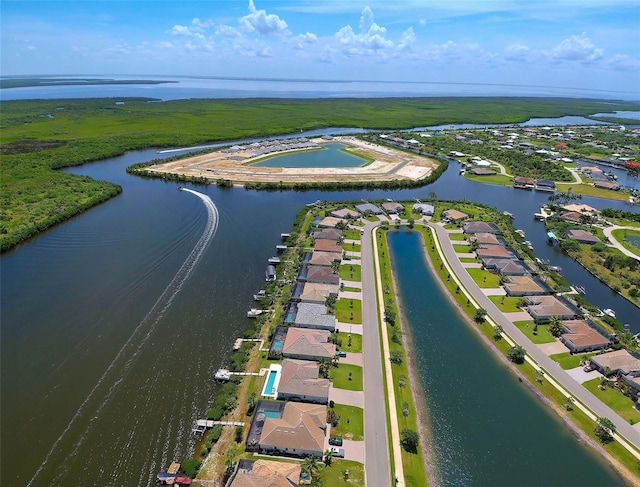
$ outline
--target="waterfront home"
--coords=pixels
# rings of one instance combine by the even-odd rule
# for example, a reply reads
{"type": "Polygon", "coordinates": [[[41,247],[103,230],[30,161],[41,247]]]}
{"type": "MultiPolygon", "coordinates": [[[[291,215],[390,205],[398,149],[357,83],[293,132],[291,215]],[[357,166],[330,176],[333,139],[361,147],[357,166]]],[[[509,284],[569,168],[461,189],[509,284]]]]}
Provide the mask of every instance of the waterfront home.
{"type": "Polygon", "coordinates": [[[534,320],[548,320],[555,316],[557,316],[564,320],[579,318],[582,314],[579,309],[570,303],[565,299],[549,295],[544,296],[530,296],[525,298],[527,301],[527,312],[531,315],[534,320]]]}
{"type": "Polygon", "coordinates": [[[302,266],[298,275],[298,280],[301,281],[314,283],[333,284],[339,284],[340,279],[339,275],[333,272],[330,267],[312,265],[310,266],[302,266]]]}
{"type": "Polygon", "coordinates": [[[513,276],[521,275],[525,275],[529,273],[527,269],[522,261],[515,261],[511,259],[497,258],[482,258],[482,267],[488,270],[494,270],[500,274],[506,276],[515,275],[513,276]]]}
{"type": "Polygon", "coordinates": [[[429,204],[419,203],[415,203],[412,208],[414,213],[419,213],[426,216],[432,216],[434,213],[434,206],[429,204]]]}
{"type": "Polygon", "coordinates": [[[567,237],[571,239],[577,240],[578,242],[588,244],[592,244],[599,243],[600,239],[591,233],[587,231],[579,229],[572,229],[567,232],[567,237]]]}
{"type": "Polygon", "coordinates": [[[314,246],[314,251],[326,252],[330,252],[342,254],[343,249],[341,245],[337,244],[337,241],[326,239],[316,239],[314,246]]]}
{"type": "Polygon", "coordinates": [[[402,204],[395,202],[383,202],[382,206],[384,210],[387,214],[396,214],[401,213],[404,211],[404,207],[402,204]]]}
{"type": "Polygon", "coordinates": [[[362,215],[356,211],[347,208],[343,208],[341,209],[335,210],[330,213],[331,216],[342,219],[357,219],[362,215]]]}
{"type": "Polygon", "coordinates": [[[294,402],[287,402],[280,418],[266,417],[259,440],[259,453],[274,452],[302,457],[310,456],[323,457],[327,415],[326,406],[322,405],[294,402]]]}
{"type": "Polygon", "coordinates": [[[567,222],[576,224],[580,224],[582,220],[581,221],[582,216],[580,213],[571,211],[562,211],[564,212],[560,212],[558,216],[562,220],[567,222]]]}
{"type": "Polygon", "coordinates": [[[550,180],[544,179],[538,179],[536,182],[536,189],[542,191],[550,191],[552,192],[556,190],[556,186],[555,182],[550,180]]]}
{"type": "Polygon", "coordinates": [[[595,325],[584,320],[570,320],[561,322],[565,330],[559,339],[569,348],[572,353],[586,352],[603,349],[610,345],[611,340],[602,334],[596,329],[595,325]]]}
{"type": "Polygon", "coordinates": [[[501,245],[502,243],[495,234],[489,233],[479,232],[470,237],[470,241],[478,244],[479,245],[501,245]]]}
{"type": "Polygon", "coordinates": [[[451,209],[442,212],[442,219],[447,220],[451,222],[458,222],[469,218],[469,215],[465,213],[455,209],[451,209]]]}
{"type": "Polygon", "coordinates": [[[547,294],[551,291],[544,283],[533,277],[528,275],[517,276],[509,276],[503,286],[508,296],[540,295],[547,294]]]}
{"type": "Polygon", "coordinates": [[[254,460],[240,459],[238,463],[235,471],[229,479],[225,487],[300,487],[301,466],[299,463],[290,463],[262,460],[254,460]]]}
{"type": "Polygon", "coordinates": [[[595,216],[599,214],[598,210],[588,205],[584,204],[570,204],[563,206],[563,209],[567,211],[571,211],[586,214],[591,216],[595,216]]]}
{"type": "Polygon", "coordinates": [[[335,228],[338,224],[342,222],[342,220],[341,219],[329,216],[324,218],[317,222],[317,227],[320,228],[335,228]]]}
{"type": "Polygon", "coordinates": [[[315,303],[324,304],[329,296],[337,297],[339,290],[339,286],[332,284],[312,283],[306,282],[299,296],[301,302],[315,303]]]}
{"type": "Polygon", "coordinates": [[[365,203],[363,204],[355,205],[356,210],[360,212],[360,213],[364,215],[367,211],[375,215],[379,215],[383,214],[383,210],[377,206],[370,203],[365,203]]]}
{"type": "Polygon", "coordinates": [[[597,370],[606,375],[610,375],[614,374],[619,375],[629,375],[636,376],[640,375],[640,359],[625,349],[622,349],[591,357],[590,362],[597,370]]]}
{"type": "Polygon", "coordinates": [[[293,319],[293,324],[297,327],[305,328],[322,329],[332,332],[335,330],[336,320],[335,315],[329,314],[325,305],[316,303],[301,302],[297,304],[295,316],[293,319]]]}
{"type": "Polygon", "coordinates": [[[616,182],[602,181],[595,181],[594,183],[594,187],[604,189],[615,191],[619,190],[620,188],[619,184],[615,183],[616,182]]]}
{"type": "Polygon", "coordinates": [[[535,180],[532,178],[528,177],[516,176],[515,178],[514,176],[514,181],[513,185],[515,188],[526,189],[534,189],[535,187],[535,180]]]}
{"type": "Polygon", "coordinates": [[[324,252],[314,251],[309,258],[307,263],[314,265],[323,266],[327,266],[331,267],[334,261],[341,261],[341,254],[330,252],[324,252]]]}
{"type": "Polygon", "coordinates": [[[306,360],[319,360],[323,358],[331,359],[335,356],[336,346],[329,342],[330,332],[326,330],[318,330],[292,327],[288,329],[282,350],[282,357],[306,360]]]}
{"type": "Polygon", "coordinates": [[[323,228],[322,230],[314,232],[312,235],[314,239],[322,239],[338,241],[342,235],[342,231],[336,228],[323,228]]]}
{"type": "Polygon", "coordinates": [[[319,364],[313,361],[290,359],[284,359],[282,363],[281,375],[277,390],[278,400],[294,400],[312,403],[327,404],[330,384],[330,379],[319,378],[319,364]]]}
{"type": "Polygon", "coordinates": [[[477,257],[481,259],[487,258],[504,259],[516,259],[515,255],[511,252],[504,246],[498,245],[484,245],[475,250],[477,257]]]}
{"type": "Polygon", "coordinates": [[[495,224],[491,223],[476,221],[472,221],[464,224],[463,227],[463,232],[469,234],[484,233],[497,234],[501,233],[499,228],[495,224]]]}

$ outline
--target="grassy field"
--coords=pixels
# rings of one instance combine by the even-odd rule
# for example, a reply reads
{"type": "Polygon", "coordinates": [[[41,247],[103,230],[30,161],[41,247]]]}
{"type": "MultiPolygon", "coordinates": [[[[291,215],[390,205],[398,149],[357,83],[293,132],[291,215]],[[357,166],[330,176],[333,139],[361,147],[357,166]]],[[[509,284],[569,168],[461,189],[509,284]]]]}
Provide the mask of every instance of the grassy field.
{"type": "Polygon", "coordinates": [[[348,298],[343,298],[336,301],[335,311],[335,315],[339,322],[347,323],[362,324],[362,312],[361,308],[362,304],[361,300],[348,298]]]}
{"type": "MultiPolygon", "coordinates": [[[[11,248],[17,243],[118,193],[117,186],[71,175],[56,173],[54,169],[112,157],[133,150],[154,147],[179,147],[288,133],[334,126],[379,129],[397,129],[446,123],[516,123],[535,117],[551,117],[594,113],[600,108],[596,100],[550,98],[446,98],[324,99],[307,100],[289,99],[177,100],[149,103],[150,99],[134,98],[125,99],[99,99],[1,101],[2,118],[0,122],[1,146],[0,168],[3,178],[0,195],[2,214],[0,225],[2,251],[11,248]]],[[[634,109],[631,103],[614,103],[608,107],[617,110],[634,109]]]]}
{"type": "Polygon", "coordinates": [[[489,296],[489,299],[503,312],[517,312],[522,310],[517,306],[521,298],[517,297],[501,296],[489,296]]]}
{"type": "Polygon", "coordinates": [[[340,415],[339,425],[335,428],[331,427],[331,436],[339,436],[347,439],[358,440],[364,440],[363,409],[355,407],[338,404],[335,404],[334,410],[340,415]]]}
{"type": "Polygon", "coordinates": [[[533,343],[538,344],[551,343],[557,340],[549,333],[547,325],[538,325],[537,332],[534,333],[535,325],[533,321],[518,321],[513,323],[518,327],[518,329],[524,333],[533,343]]]}
{"type": "Polygon", "coordinates": [[[448,235],[450,240],[456,242],[465,241],[468,239],[469,235],[464,233],[451,233],[448,235]]]}
{"type": "Polygon", "coordinates": [[[356,365],[346,364],[339,364],[338,367],[331,368],[330,376],[333,382],[333,386],[336,388],[357,391],[363,391],[363,372],[362,367],[356,365]],[[349,379],[349,374],[351,374],[351,379],[349,379]]]}
{"type": "Polygon", "coordinates": [[[597,197],[622,201],[628,201],[629,195],[622,191],[612,191],[595,187],[588,184],[557,183],[556,186],[558,192],[567,192],[570,187],[574,194],[580,194],[580,195],[597,197]]]}
{"type": "Polygon", "coordinates": [[[340,268],[339,274],[341,279],[349,281],[361,282],[361,266],[356,264],[342,264],[340,268]]]}
{"type": "Polygon", "coordinates": [[[362,335],[354,333],[351,334],[351,346],[349,346],[349,333],[345,332],[340,332],[339,337],[342,343],[340,350],[348,352],[358,353],[362,353],[362,335]]]}
{"type": "Polygon", "coordinates": [[[490,271],[477,268],[468,268],[467,271],[474,281],[482,288],[495,288],[500,287],[500,279],[498,275],[490,272],[490,271]]]}
{"type": "Polygon", "coordinates": [[[456,253],[467,253],[471,252],[471,247],[470,245],[462,244],[453,244],[453,247],[456,253]]]}
{"type": "Polygon", "coordinates": [[[480,262],[479,259],[478,259],[474,257],[461,257],[459,259],[461,263],[478,263],[480,262]]]}
{"type": "Polygon", "coordinates": [[[600,379],[596,378],[583,383],[583,386],[587,388],[592,393],[615,411],[622,417],[632,424],[634,424],[640,421],[640,412],[635,407],[632,399],[624,395],[615,388],[606,386],[604,391],[599,389],[600,379]]]}
{"type": "Polygon", "coordinates": [[[506,186],[513,186],[513,178],[505,175],[500,174],[481,176],[475,175],[465,171],[464,177],[470,180],[477,182],[491,184],[506,186]]]}

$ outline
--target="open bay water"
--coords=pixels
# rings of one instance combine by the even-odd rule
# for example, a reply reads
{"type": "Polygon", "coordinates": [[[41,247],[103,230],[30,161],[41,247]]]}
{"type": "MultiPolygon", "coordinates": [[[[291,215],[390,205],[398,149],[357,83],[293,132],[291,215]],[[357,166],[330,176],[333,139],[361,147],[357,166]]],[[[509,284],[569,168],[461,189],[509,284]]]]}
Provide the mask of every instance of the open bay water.
{"type": "Polygon", "coordinates": [[[422,240],[418,232],[392,231],[388,238],[393,266],[399,289],[404,315],[411,330],[415,353],[415,361],[426,397],[426,410],[433,437],[429,448],[435,455],[437,485],[450,487],[517,485],[522,487],[535,486],[576,485],[600,487],[624,485],[617,475],[592,451],[578,443],[576,439],[549,410],[543,408],[530,391],[499,361],[458,313],[427,267],[422,240]]]}
{"type": "MultiPolygon", "coordinates": [[[[274,252],[281,232],[288,232],[297,212],[306,204],[319,200],[404,199],[425,198],[434,190],[440,198],[476,200],[516,214],[515,225],[525,231],[543,257],[564,268],[565,277],[587,287],[587,297],[602,307],[610,307],[638,328],[637,308],[610,291],[554,247],[545,247],[544,228],[531,217],[549,195],[474,183],[458,175],[455,163],[433,186],[399,191],[291,192],[261,192],[188,185],[211,198],[219,210],[217,233],[165,313],[142,340],[137,340],[127,360],[104,380],[99,393],[92,393],[110,365],[174,279],[203,234],[210,218],[201,200],[178,189],[179,184],[127,175],[126,166],[159,157],[153,148],[65,170],[122,185],[124,193],[40,235],[2,257],[1,357],[2,373],[2,470],[0,482],[3,486],[42,485],[152,485],[156,472],[193,453],[194,439],[189,432],[194,420],[202,417],[218,389],[211,379],[214,371],[229,362],[233,341],[253,324],[244,314],[254,304],[250,296],[264,285],[264,267],[274,252]]],[[[631,208],[628,204],[588,198],[582,201],[595,207],[631,208]]],[[[504,462],[518,462],[515,450],[504,462]]],[[[540,462],[540,470],[553,470],[540,462]]]]}

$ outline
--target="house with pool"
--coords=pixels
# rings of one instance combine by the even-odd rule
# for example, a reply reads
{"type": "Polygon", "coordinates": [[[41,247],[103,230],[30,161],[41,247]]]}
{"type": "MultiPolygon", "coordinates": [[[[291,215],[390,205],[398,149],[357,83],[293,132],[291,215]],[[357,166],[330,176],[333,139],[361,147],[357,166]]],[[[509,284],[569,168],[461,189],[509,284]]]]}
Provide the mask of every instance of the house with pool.
{"type": "Polygon", "coordinates": [[[330,384],[330,379],[319,378],[319,366],[317,362],[304,360],[288,359],[284,359],[281,367],[280,378],[277,389],[277,399],[282,400],[293,400],[312,403],[327,404],[330,384]]]}
{"type": "Polygon", "coordinates": [[[326,330],[304,329],[302,328],[292,327],[288,329],[282,350],[282,356],[288,358],[307,360],[320,360],[324,358],[331,360],[335,355],[336,349],[335,344],[329,342],[330,332],[326,330]]]}

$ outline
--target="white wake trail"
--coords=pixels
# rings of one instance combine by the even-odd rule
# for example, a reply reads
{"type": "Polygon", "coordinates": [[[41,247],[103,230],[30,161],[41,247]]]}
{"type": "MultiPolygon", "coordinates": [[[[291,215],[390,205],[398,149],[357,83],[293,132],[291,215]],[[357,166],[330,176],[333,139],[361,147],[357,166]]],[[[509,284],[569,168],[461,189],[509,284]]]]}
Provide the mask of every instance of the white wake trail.
{"type": "MultiPolygon", "coordinates": [[[[88,424],[76,443],[71,453],[65,456],[65,462],[75,456],[95,421],[114,395],[157,325],[171,305],[173,301],[199,262],[217,231],[219,219],[218,209],[209,196],[186,188],[180,190],[193,194],[202,200],[208,213],[207,223],[200,238],[176,274],[146,316],[134,330],[78,409],[66,427],[53,444],[51,448],[27,485],[30,487],[43,470],[56,450],[59,444],[65,437],[77,420],[84,414],[88,404],[97,394],[102,385],[106,383],[110,373],[124,360],[121,373],[108,388],[88,424]],[[136,338],[142,334],[142,338],[137,342],[136,338]]],[[[61,472],[54,480],[58,480],[65,472],[61,472]]]]}

